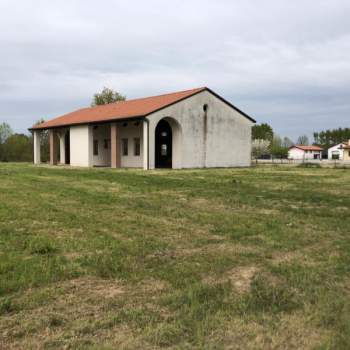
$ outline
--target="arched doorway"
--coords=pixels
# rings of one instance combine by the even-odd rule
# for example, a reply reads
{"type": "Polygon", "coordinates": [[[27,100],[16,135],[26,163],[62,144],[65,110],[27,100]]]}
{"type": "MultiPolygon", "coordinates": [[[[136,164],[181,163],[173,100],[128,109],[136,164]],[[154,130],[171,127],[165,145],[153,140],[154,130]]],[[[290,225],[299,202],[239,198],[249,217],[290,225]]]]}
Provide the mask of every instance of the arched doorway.
{"type": "Polygon", "coordinates": [[[172,129],[169,123],[163,118],[157,125],[155,132],[155,168],[172,168],[172,129]]]}

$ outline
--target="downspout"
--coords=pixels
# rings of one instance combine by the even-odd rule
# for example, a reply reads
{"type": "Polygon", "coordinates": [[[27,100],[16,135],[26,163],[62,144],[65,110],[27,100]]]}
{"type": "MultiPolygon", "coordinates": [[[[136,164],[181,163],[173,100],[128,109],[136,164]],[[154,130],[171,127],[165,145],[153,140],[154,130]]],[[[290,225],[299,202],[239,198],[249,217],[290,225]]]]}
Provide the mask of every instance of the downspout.
{"type": "Polygon", "coordinates": [[[206,168],[207,152],[207,142],[208,124],[208,117],[207,113],[208,109],[208,105],[204,103],[203,108],[204,113],[203,128],[203,167],[206,168]]]}

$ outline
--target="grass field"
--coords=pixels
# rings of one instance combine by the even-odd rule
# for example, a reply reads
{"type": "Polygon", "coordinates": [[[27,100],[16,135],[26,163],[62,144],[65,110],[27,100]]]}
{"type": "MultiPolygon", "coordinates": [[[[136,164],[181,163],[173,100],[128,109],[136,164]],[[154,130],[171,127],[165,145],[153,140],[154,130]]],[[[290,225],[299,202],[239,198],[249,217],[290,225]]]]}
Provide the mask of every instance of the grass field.
{"type": "Polygon", "coordinates": [[[263,167],[248,169],[231,169],[160,171],[93,169],[89,170],[41,167],[24,164],[0,164],[0,349],[156,349],[161,348],[184,349],[350,349],[350,170],[301,168],[263,167]]]}

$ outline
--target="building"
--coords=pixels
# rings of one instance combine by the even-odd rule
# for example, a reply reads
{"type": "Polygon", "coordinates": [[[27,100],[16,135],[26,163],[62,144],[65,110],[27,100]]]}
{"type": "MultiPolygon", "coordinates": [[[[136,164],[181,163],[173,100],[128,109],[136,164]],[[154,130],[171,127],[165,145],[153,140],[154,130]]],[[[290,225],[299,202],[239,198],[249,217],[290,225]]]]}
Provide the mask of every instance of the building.
{"type": "Polygon", "coordinates": [[[317,146],[316,146],[315,146],[293,145],[295,146],[290,147],[288,151],[288,159],[295,160],[318,160],[322,159],[322,153],[323,149],[317,146]]]}
{"type": "Polygon", "coordinates": [[[99,166],[116,168],[132,167],[148,169],[159,168],[231,167],[249,166],[251,161],[251,127],[256,121],[208,88],[204,87],[169,94],[120,102],[78,110],[34,126],[30,129],[34,135],[34,164],[40,163],[40,135],[43,130],[49,130],[50,148],[50,164],[55,165],[60,163],[86,167],[99,166]]]}
{"type": "Polygon", "coordinates": [[[328,158],[329,160],[336,159],[347,161],[350,161],[350,140],[346,141],[348,142],[344,142],[329,148],[328,151],[328,158]]]}

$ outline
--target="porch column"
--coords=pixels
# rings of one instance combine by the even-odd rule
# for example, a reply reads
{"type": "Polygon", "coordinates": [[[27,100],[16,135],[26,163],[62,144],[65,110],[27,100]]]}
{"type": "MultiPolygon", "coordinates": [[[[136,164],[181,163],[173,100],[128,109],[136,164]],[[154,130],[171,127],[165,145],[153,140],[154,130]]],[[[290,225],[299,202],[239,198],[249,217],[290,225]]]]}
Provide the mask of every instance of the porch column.
{"type": "Polygon", "coordinates": [[[34,158],[34,164],[40,164],[41,162],[41,150],[40,145],[41,131],[39,130],[34,130],[33,134],[33,138],[34,158]]]}
{"type": "Polygon", "coordinates": [[[53,165],[57,165],[57,152],[58,148],[57,135],[55,130],[50,129],[49,132],[50,151],[50,164],[53,165]]]}
{"type": "Polygon", "coordinates": [[[60,139],[60,164],[64,164],[66,163],[65,146],[65,137],[66,133],[65,130],[60,132],[59,141],[60,139]]]}
{"type": "Polygon", "coordinates": [[[143,168],[144,170],[148,170],[149,168],[149,134],[148,130],[149,127],[148,122],[147,120],[143,120],[143,168]]]}
{"type": "Polygon", "coordinates": [[[120,168],[121,166],[120,149],[119,134],[119,130],[117,124],[118,123],[111,123],[111,168],[120,168]]]}

